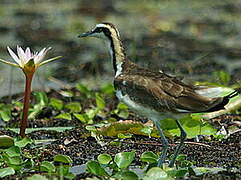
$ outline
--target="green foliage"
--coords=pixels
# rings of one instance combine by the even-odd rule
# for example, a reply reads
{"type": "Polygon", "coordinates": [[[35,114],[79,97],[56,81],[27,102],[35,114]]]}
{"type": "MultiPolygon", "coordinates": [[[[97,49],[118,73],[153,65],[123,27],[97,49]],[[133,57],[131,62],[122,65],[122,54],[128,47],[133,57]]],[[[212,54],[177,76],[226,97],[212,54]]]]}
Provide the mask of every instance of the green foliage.
{"type": "Polygon", "coordinates": [[[99,163],[102,164],[108,164],[112,159],[112,158],[109,154],[105,153],[106,154],[100,154],[97,158],[99,163]]]}
{"type": "Polygon", "coordinates": [[[135,166],[131,166],[135,158],[135,152],[121,152],[116,154],[113,159],[109,154],[101,154],[97,157],[98,161],[92,160],[93,161],[88,161],[87,166],[87,171],[96,175],[103,177],[109,177],[127,180],[131,179],[135,180],[141,178],[137,176],[141,173],[143,177],[144,175],[143,179],[174,179],[177,177],[186,177],[188,173],[193,172],[192,164],[186,160],[186,156],[180,154],[177,159],[176,168],[170,168],[166,167],[162,168],[156,167],[157,165],[158,157],[156,153],[150,152],[145,152],[141,155],[140,160],[144,166],[139,167],[135,167],[136,171],[129,170],[135,166]],[[137,174],[134,172],[140,172],[137,174]]]}
{"type": "Polygon", "coordinates": [[[141,155],[140,159],[142,162],[146,162],[152,164],[153,163],[157,163],[158,159],[158,157],[155,153],[151,152],[145,152],[141,155]]]}
{"type": "Polygon", "coordinates": [[[134,159],[135,155],[135,152],[123,152],[116,154],[116,155],[114,159],[114,161],[119,168],[122,169],[126,168],[131,164],[134,159]]]}
{"type": "Polygon", "coordinates": [[[101,98],[101,95],[98,93],[95,94],[96,101],[96,105],[99,110],[103,110],[105,108],[105,104],[106,105],[104,100],[102,96],[101,98]]]}
{"type": "Polygon", "coordinates": [[[3,178],[10,175],[14,175],[15,174],[15,170],[11,167],[6,167],[8,168],[1,168],[0,171],[0,178],[3,178]]]}
{"type": "Polygon", "coordinates": [[[216,71],[212,74],[217,78],[218,78],[221,85],[228,85],[231,79],[231,75],[228,73],[224,71],[216,71]]]}
{"type": "Polygon", "coordinates": [[[12,117],[11,114],[12,105],[8,104],[5,104],[1,103],[0,106],[0,118],[4,121],[9,121],[11,118],[12,117]]]}
{"type": "Polygon", "coordinates": [[[37,115],[42,111],[42,109],[48,105],[48,101],[49,101],[47,96],[45,92],[35,92],[33,93],[34,97],[36,103],[34,104],[32,108],[29,109],[29,113],[28,118],[30,119],[34,119],[36,116],[37,115]]]}
{"type": "Polygon", "coordinates": [[[150,169],[146,174],[143,179],[144,180],[148,180],[152,179],[153,180],[168,180],[173,178],[167,176],[169,175],[161,168],[157,167],[154,167],[150,169]]]}
{"type": "Polygon", "coordinates": [[[32,144],[33,143],[32,139],[25,137],[25,138],[18,140],[15,141],[15,146],[19,147],[20,148],[24,147],[29,144],[32,144]]]}
{"type": "MultiPolygon", "coordinates": [[[[25,171],[29,171],[38,173],[40,169],[41,172],[46,172],[46,174],[51,175],[54,177],[60,177],[60,179],[73,179],[74,175],[68,171],[72,163],[72,159],[68,156],[64,155],[58,155],[54,156],[54,158],[53,162],[47,161],[40,162],[40,164],[36,164],[34,161],[34,157],[25,154],[22,150],[22,148],[23,148],[30,144],[34,144],[32,140],[28,138],[24,138],[22,139],[16,139],[14,140],[14,144],[10,147],[6,149],[0,148],[0,178],[4,178],[5,177],[16,174],[20,174],[25,171]]],[[[27,179],[46,179],[44,178],[46,177],[42,176],[41,177],[37,175],[27,179]]]]}
{"type": "Polygon", "coordinates": [[[72,120],[72,117],[70,113],[60,113],[59,115],[55,116],[55,119],[61,119],[72,120]]]}
{"type": "Polygon", "coordinates": [[[71,164],[72,162],[72,160],[69,156],[65,155],[58,155],[54,156],[54,162],[62,163],[67,164],[71,164]]]}
{"type": "Polygon", "coordinates": [[[48,180],[46,177],[38,174],[36,174],[32,176],[27,178],[27,180],[48,180]]]}
{"type": "Polygon", "coordinates": [[[65,105],[66,110],[67,108],[70,112],[71,113],[79,113],[80,112],[82,108],[81,109],[81,104],[78,102],[71,102],[65,105]]]}
{"type": "Polygon", "coordinates": [[[110,176],[115,178],[124,179],[134,179],[132,180],[138,179],[138,176],[133,172],[129,170],[128,169],[135,157],[135,152],[122,152],[115,155],[114,159],[108,154],[100,154],[97,159],[99,160],[97,161],[88,161],[87,165],[87,169],[89,172],[99,176],[110,177],[110,176]],[[107,169],[111,169],[111,173],[109,170],[107,172],[107,169]]]}
{"type": "Polygon", "coordinates": [[[121,118],[125,118],[124,119],[128,118],[129,115],[128,106],[120,102],[117,106],[117,108],[111,112],[114,114],[115,114],[121,118]]]}
{"type": "Polygon", "coordinates": [[[63,101],[59,99],[55,98],[50,98],[50,103],[48,104],[54,108],[54,109],[58,110],[62,110],[64,105],[63,101]]]}
{"type": "Polygon", "coordinates": [[[4,135],[1,135],[0,138],[0,148],[5,149],[3,148],[8,148],[14,145],[14,139],[12,137],[4,135]]]}

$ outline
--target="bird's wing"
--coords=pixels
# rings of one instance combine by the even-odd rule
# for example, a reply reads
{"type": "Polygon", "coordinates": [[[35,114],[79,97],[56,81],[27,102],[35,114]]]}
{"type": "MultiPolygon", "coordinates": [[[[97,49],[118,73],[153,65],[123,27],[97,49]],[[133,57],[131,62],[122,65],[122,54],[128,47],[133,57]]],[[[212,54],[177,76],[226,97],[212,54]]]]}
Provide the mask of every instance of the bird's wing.
{"type": "Polygon", "coordinates": [[[176,78],[172,78],[168,76],[150,77],[151,76],[146,77],[145,75],[123,74],[115,78],[115,86],[123,92],[127,94],[135,101],[145,106],[151,107],[156,110],[159,111],[185,112],[204,112],[211,108],[215,106],[222,101],[222,98],[210,98],[202,96],[189,86],[184,84],[181,82],[179,83],[176,78]]]}

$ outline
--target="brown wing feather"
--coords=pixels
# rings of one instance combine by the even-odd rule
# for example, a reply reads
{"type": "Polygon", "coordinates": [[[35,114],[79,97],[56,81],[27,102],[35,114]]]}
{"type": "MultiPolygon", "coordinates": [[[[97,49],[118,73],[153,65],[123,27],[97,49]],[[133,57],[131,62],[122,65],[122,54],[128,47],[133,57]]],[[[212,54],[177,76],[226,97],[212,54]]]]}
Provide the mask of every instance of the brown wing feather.
{"type": "Polygon", "coordinates": [[[192,86],[184,84],[184,83],[176,79],[162,73],[157,74],[153,75],[153,71],[148,73],[145,73],[141,75],[132,73],[130,74],[123,74],[115,79],[115,86],[119,89],[126,93],[135,101],[145,106],[151,107],[156,110],[161,112],[161,111],[184,112],[203,112],[207,111],[211,109],[223,101],[223,98],[208,98],[200,95],[196,93],[194,88],[192,86]]]}

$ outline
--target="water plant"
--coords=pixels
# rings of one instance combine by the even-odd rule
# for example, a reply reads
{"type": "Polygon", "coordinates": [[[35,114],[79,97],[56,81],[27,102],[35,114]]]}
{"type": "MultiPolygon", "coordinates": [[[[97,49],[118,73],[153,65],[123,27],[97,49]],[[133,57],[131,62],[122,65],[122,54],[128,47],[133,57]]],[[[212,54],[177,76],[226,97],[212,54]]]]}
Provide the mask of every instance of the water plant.
{"type": "Polygon", "coordinates": [[[39,52],[34,52],[36,53],[31,52],[30,48],[28,47],[24,50],[19,46],[17,46],[17,54],[14,53],[11,48],[7,47],[9,53],[16,63],[14,63],[1,59],[0,60],[2,62],[9,65],[16,67],[21,68],[25,76],[25,83],[24,102],[23,113],[22,118],[20,124],[20,135],[21,137],[25,137],[25,131],[27,127],[28,112],[30,99],[31,91],[31,87],[32,81],[34,74],[38,67],[55,60],[61,57],[61,56],[54,57],[44,61],[43,60],[46,54],[51,48],[44,48],[39,52]]]}

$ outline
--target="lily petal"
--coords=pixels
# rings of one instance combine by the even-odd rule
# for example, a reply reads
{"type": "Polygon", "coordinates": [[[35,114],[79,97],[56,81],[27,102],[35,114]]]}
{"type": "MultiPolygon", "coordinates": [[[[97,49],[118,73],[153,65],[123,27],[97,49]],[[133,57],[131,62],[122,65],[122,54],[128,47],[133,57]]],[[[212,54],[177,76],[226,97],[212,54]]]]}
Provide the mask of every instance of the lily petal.
{"type": "Polygon", "coordinates": [[[18,56],[23,65],[27,64],[28,60],[27,58],[26,60],[26,56],[23,49],[21,47],[17,46],[17,50],[18,56]]]}
{"type": "Polygon", "coordinates": [[[7,49],[12,58],[14,59],[16,63],[20,65],[22,68],[22,64],[21,61],[18,57],[11,49],[12,48],[7,47],[7,49]]]}
{"type": "Polygon", "coordinates": [[[34,59],[35,64],[40,64],[40,63],[43,59],[46,54],[51,48],[50,46],[49,48],[45,49],[47,48],[43,48],[37,55],[34,59]]]}
{"type": "Polygon", "coordinates": [[[32,55],[29,47],[27,47],[25,51],[25,55],[28,60],[30,60],[32,57],[32,55]]]}

